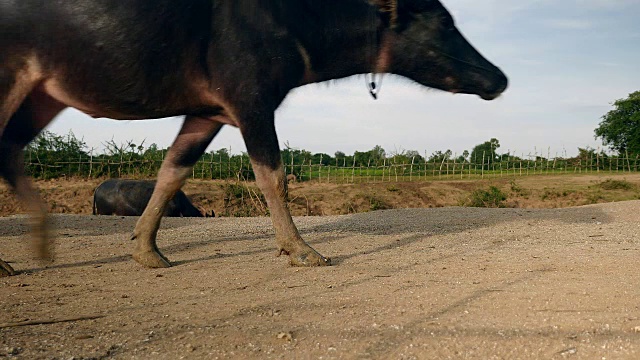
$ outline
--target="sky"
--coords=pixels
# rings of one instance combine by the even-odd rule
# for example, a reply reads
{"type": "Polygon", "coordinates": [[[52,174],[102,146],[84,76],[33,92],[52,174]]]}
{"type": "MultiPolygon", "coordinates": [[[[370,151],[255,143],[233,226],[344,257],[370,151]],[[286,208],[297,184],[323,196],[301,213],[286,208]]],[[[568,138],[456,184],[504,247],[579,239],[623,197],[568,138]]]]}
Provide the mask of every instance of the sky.
{"type": "MultiPolygon", "coordinates": [[[[276,125],[281,146],[333,155],[337,150],[351,155],[356,151],[367,151],[380,144],[389,155],[412,149],[424,154],[448,150],[458,154],[492,138],[497,138],[501,145],[497,152],[519,155],[575,156],[579,147],[602,148],[602,142],[593,138],[595,129],[614,101],[640,89],[640,0],[443,0],[464,36],[487,58],[503,70],[509,78],[510,86],[500,98],[489,102],[472,95],[457,95],[426,89],[397,76],[385,77],[378,101],[371,99],[362,76],[325,84],[312,84],[293,90],[276,113],[276,125]]],[[[60,135],[72,132],[87,143],[88,148],[100,152],[107,141],[148,145],[155,143],[160,147],[170,146],[183,120],[179,118],[144,121],[117,121],[106,119],[93,119],[73,109],[66,109],[48,129],[60,135]]],[[[207,150],[227,148],[233,153],[247,151],[237,129],[226,125],[207,150]]]]}

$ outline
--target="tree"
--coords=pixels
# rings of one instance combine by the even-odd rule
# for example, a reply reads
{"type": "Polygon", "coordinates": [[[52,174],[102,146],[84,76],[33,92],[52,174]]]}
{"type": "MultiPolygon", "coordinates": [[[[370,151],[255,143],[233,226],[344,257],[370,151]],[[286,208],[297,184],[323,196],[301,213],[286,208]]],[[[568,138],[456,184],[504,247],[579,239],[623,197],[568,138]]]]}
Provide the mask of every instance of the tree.
{"type": "Polygon", "coordinates": [[[296,165],[308,164],[311,159],[312,159],[312,155],[309,151],[290,148],[286,148],[281,150],[281,156],[283,161],[285,165],[289,165],[292,163],[296,165]]]}
{"type": "Polygon", "coordinates": [[[385,150],[381,146],[377,145],[374,148],[368,151],[364,152],[357,151],[353,154],[357,165],[365,166],[372,165],[377,165],[382,163],[386,156],[385,150]]]}
{"type": "Polygon", "coordinates": [[[406,153],[406,155],[408,159],[412,159],[414,162],[415,163],[420,163],[424,162],[424,158],[422,157],[418,151],[414,150],[407,150],[406,153]]]}
{"type": "Polygon", "coordinates": [[[610,111],[602,117],[602,121],[595,130],[595,138],[602,138],[603,144],[618,152],[621,155],[636,155],[640,154],[640,91],[636,91],[624,99],[619,99],[614,102],[614,109],[610,111]]]}
{"type": "Polygon", "coordinates": [[[448,149],[444,152],[440,151],[434,151],[428,159],[429,164],[430,163],[437,163],[439,164],[449,160],[452,154],[452,151],[448,149]]]}
{"type": "Polygon", "coordinates": [[[386,157],[386,153],[385,151],[380,145],[376,145],[373,149],[368,152],[371,154],[371,159],[374,161],[378,161],[378,162],[382,160],[386,157]]]}
{"type": "Polygon", "coordinates": [[[228,162],[230,158],[230,154],[228,149],[224,148],[222,148],[214,152],[212,152],[212,156],[214,156],[214,159],[219,161],[220,163],[224,162],[228,162]]]}
{"type": "Polygon", "coordinates": [[[481,164],[484,159],[484,164],[488,170],[489,165],[499,160],[499,156],[497,155],[496,150],[500,147],[499,140],[493,138],[481,144],[475,146],[472,151],[470,157],[470,162],[477,164],[481,164]]]}
{"type": "Polygon", "coordinates": [[[45,178],[43,179],[56,178],[62,176],[71,176],[73,171],[79,167],[83,158],[88,159],[89,155],[86,151],[87,147],[84,141],[77,138],[71,131],[65,136],[57,135],[49,131],[45,130],[36,137],[26,148],[26,169],[28,174],[36,178],[45,178]],[[72,168],[70,162],[77,162],[80,163],[72,168]]]}
{"type": "Polygon", "coordinates": [[[464,150],[461,156],[458,157],[457,160],[458,163],[464,163],[468,162],[468,159],[470,154],[468,150],[464,150]]]}
{"type": "Polygon", "coordinates": [[[331,156],[327,154],[323,153],[315,153],[317,154],[313,154],[311,160],[312,158],[313,164],[329,165],[334,164],[335,164],[335,162],[331,156]]]}

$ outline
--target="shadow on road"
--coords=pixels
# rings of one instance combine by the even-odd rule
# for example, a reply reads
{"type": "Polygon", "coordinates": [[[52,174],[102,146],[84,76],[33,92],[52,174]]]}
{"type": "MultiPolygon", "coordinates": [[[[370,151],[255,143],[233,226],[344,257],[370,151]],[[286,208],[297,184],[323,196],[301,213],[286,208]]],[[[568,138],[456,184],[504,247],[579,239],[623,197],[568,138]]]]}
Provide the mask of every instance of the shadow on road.
{"type": "MultiPolygon", "coordinates": [[[[386,244],[376,247],[333,256],[333,264],[338,265],[348,259],[358,256],[373,254],[410,245],[435,235],[463,233],[503,223],[519,221],[541,222],[548,221],[561,221],[567,223],[605,223],[612,220],[603,210],[596,206],[561,209],[493,209],[456,207],[424,209],[396,209],[350,215],[321,218],[297,217],[296,222],[303,237],[310,239],[309,243],[315,245],[343,240],[354,234],[395,236],[404,235],[400,240],[390,240],[386,244]],[[321,224],[317,224],[319,218],[321,224]]],[[[162,251],[170,258],[174,254],[218,243],[263,240],[274,237],[269,220],[265,218],[253,219],[173,219],[163,219],[162,230],[175,229],[197,225],[202,229],[201,239],[182,242],[177,237],[171,240],[178,243],[162,247],[164,233],[160,233],[159,242],[162,251]],[[251,221],[260,221],[264,231],[257,233],[246,232],[241,226],[221,228],[218,223],[224,223],[228,225],[230,221],[244,223],[251,221]]],[[[65,228],[57,226],[57,233],[62,236],[73,237],[102,236],[119,234],[128,237],[135,225],[138,217],[63,215],[52,215],[55,224],[64,218],[65,228]]],[[[27,217],[22,217],[0,218],[0,237],[24,236],[28,232],[27,217]]],[[[233,257],[275,252],[275,244],[271,245],[256,244],[255,250],[245,251],[229,254],[215,253],[202,257],[174,262],[176,266],[199,261],[204,261],[224,257],[233,257]]],[[[77,267],[131,261],[131,256],[114,256],[94,260],[63,264],[58,264],[45,267],[55,269],[77,267]]],[[[34,268],[25,272],[37,272],[45,268],[34,268]]],[[[126,242],[127,246],[132,247],[132,242],[126,242]]]]}

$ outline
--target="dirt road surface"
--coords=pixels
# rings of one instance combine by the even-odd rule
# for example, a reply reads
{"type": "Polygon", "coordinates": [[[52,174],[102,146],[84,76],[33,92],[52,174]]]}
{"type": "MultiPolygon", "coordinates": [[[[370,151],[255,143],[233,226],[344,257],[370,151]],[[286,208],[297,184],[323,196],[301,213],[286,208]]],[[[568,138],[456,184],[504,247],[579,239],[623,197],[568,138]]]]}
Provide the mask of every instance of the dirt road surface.
{"type": "Polygon", "coordinates": [[[289,267],[286,257],[277,257],[269,218],[164,219],[158,244],[176,266],[156,271],[139,267],[129,256],[133,244],[128,239],[137,218],[57,215],[57,261],[44,265],[32,259],[24,216],[0,217],[0,256],[23,274],[0,280],[0,358],[35,359],[213,359],[218,358],[303,359],[640,359],[640,201],[634,201],[564,209],[493,209],[453,208],[390,210],[343,216],[295,218],[303,235],[320,252],[333,258],[334,267],[306,269],[289,267]]]}

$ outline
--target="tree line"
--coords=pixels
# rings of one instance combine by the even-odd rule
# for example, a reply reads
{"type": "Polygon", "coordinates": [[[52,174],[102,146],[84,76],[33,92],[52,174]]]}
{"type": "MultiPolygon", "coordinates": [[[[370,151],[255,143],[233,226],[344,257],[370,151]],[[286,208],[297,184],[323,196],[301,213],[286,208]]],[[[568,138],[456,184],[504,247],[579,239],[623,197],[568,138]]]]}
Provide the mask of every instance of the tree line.
{"type": "MultiPolygon", "coordinates": [[[[456,157],[450,150],[433,152],[429,155],[423,155],[414,150],[402,150],[389,153],[378,145],[367,151],[357,151],[350,155],[337,151],[332,155],[285,147],[282,151],[282,158],[287,174],[294,174],[302,180],[321,177],[322,168],[327,169],[371,169],[366,175],[374,175],[377,168],[384,174],[385,169],[393,168],[394,174],[403,174],[411,170],[434,173],[443,170],[447,172],[451,166],[458,171],[465,169],[477,171],[487,171],[512,167],[519,162],[521,167],[523,161],[534,162],[533,167],[538,167],[547,162],[547,168],[552,160],[538,155],[533,159],[523,159],[512,154],[499,152],[500,144],[497,139],[493,138],[456,157]]],[[[46,179],[75,176],[92,178],[107,177],[131,177],[142,178],[155,177],[169,148],[159,148],[155,143],[148,146],[131,142],[119,145],[112,141],[105,143],[105,150],[98,154],[89,151],[85,143],[73,134],[60,135],[44,130],[25,150],[25,163],[28,174],[35,178],[46,179]]],[[[254,176],[247,153],[231,154],[227,148],[206,152],[193,168],[193,177],[204,179],[224,179],[253,180],[254,176]]],[[[599,166],[606,167],[605,160],[609,156],[603,153],[598,154],[592,149],[579,149],[579,156],[567,159],[553,158],[554,168],[583,165],[600,161],[599,166]],[[564,165],[555,166],[559,160],[564,161],[564,165]]]]}
{"type": "MultiPolygon", "coordinates": [[[[131,142],[117,144],[113,140],[106,142],[104,151],[98,154],[89,151],[86,143],[71,132],[66,135],[59,135],[45,130],[25,148],[26,170],[32,177],[46,179],[67,176],[96,177],[155,177],[169,148],[159,148],[155,143],[148,146],[131,142]]],[[[338,150],[332,155],[291,148],[287,145],[282,151],[282,158],[287,173],[300,174],[306,166],[322,166],[340,168],[371,168],[413,164],[431,164],[432,168],[452,163],[464,169],[464,165],[473,166],[475,170],[491,170],[506,163],[506,169],[518,162],[529,161],[547,163],[552,160],[536,153],[533,158],[524,159],[508,152],[499,153],[500,143],[498,139],[492,138],[457,156],[450,150],[436,151],[428,155],[414,150],[397,150],[390,153],[378,145],[367,151],[356,151],[350,155],[338,150]]],[[[611,155],[588,148],[579,148],[577,156],[569,158],[553,158],[554,163],[560,161],[565,169],[570,166],[586,166],[609,169],[617,168],[624,167],[630,171],[637,166],[637,161],[640,156],[640,90],[614,102],[614,108],[602,117],[602,121],[595,130],[595,136],[618,155],[611,155]]],[[[244,153],[232,155],[228,149],[223,148],[205,153],[193,169],[194,177],[206,179],[223,179],[234,178],[250,180],[254,179],[248,155],[244,153]]]]}

